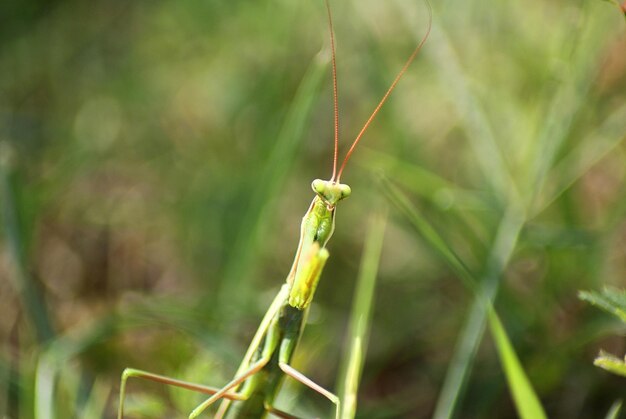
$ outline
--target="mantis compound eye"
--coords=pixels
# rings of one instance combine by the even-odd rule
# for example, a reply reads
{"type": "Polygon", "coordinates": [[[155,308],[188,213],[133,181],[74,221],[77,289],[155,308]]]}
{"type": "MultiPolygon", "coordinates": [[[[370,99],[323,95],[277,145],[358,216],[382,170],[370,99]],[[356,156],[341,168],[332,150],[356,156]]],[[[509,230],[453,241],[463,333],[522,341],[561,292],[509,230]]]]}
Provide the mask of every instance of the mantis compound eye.
{"type": "Polygon", "coordinates": [[[351,187],[345,184],[339,184],[340,199],[346,198],[350,196],[351,194],[351,187]]]}
{"type": "Polygon", "coordinates": [[[326,186],[327,182],[320,179],[316,179],[312,182],[311,186],[313,190],[316,194],[324,196],[324,194],[326,190],[326,186]]]}

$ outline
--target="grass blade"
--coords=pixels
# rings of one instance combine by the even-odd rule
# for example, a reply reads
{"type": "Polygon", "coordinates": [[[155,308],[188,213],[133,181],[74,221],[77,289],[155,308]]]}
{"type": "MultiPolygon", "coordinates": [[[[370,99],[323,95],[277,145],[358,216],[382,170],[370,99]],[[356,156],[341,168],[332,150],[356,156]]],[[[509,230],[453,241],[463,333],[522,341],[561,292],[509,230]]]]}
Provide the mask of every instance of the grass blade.
{"type": "Polygon", "coordinates": [[[490,329],[496,345],[502,366],[519,416],[523,419],[543,419],[547,417],[536,394],[533,389],[515,352],[513,347],[499,318],[494,310],[491,307],[488,312],[489,318],[490,329]]]}
{"type": "Polygon", "coordinates": [[[444,85],[450,90],[450,96],[456,99],[454,103],[460,116],[463,120],[463,127],[467,134],[468,139],[483,173],[486,182],[497,192],[497,196],[504,197],[514,192],[515,184],[512,179],[506,162],[497,141],[487,114],[482,105],[470,87],[467,75],[450,40],[449,40],[445,29],[435,14],[432,32],[429,42],[430,46],[426,51],[435,63],[441,78],[445,81],[444,85]]]}
{"type": "Polygon", "coordinates": [[[392,204],[398,208],[426,241],[459,276],[462,281],[470,290],[475,291],[477,286],[472,274],[453,250],[447,245],[445,241],[428,221],[417,211],[413,207],[411,203],[406,196],[394,185],[386,179],[382,179],[383,184],[382,189],[392,204]]]}
{"type": "Polygon", "coordinates": [[[12,183],[12,168],[9,159],[12,154],[9,144],[1,141],[0,146],[0,192],[0,198],[3,226],[10,255],[14,266],[13,271],[14,285],[20,296],[22,304],[35,330],[38,340],[42,343],[46,342],[53,338],[55,334],[45,304],[38,287],[29,272],[25,254],[22,233],[19,222],[19,211],[12,183]]]}
{"type": "Polygon", "coordinates": [[[533,214],[538,214],[552,204],[596,164],[619,146],[626,138],[626,105],[623,105],[610,114],[601,125],[590,134],[581,144],[571,151],[557,164],[551,170],[549,178],[558,180],[553,186],[543,194],[541,202],[533,208],[533,214]]]}
{"type": "Polygon", "coordinates": [[[609,411],[605,417],[605,419],[617,419],[619,416],[621,409],[622,404],[622,400],[616,400],[618,401],[614,402],[609,411]]]}
{"type": "Polygon", "coordinates": [[[388,209],[384,208],[374,213],[370,220],[358,277],[348,332],[348,346],[339,378],[340,387],[339,394],[343,404],[340,418],[345,419],[353,419],[356,413],[358,389],[368,343],[368,327],[370,320],[379,261],[382,249],[388,209]]]}
{"type": "Polygon", "coordinates": [[[511,257],[525,220],[523,211],[513,202],[503,215],[486,264],[487,268],[478,286],[478,282],[460,258],[447,244],[431,224],[414,209],[406,196],[387,180],[384,189],[389,199],[407,218],[425,240],[457,274],[462,281],[476,296],[468,315],[468,319],[455,350],[433,417],[440,419],[451,417],[461,394],[476,352],[483,335],[487,319],[487,307],[490,307],[495,298],[499,285],[499,280],[511,257]]]}

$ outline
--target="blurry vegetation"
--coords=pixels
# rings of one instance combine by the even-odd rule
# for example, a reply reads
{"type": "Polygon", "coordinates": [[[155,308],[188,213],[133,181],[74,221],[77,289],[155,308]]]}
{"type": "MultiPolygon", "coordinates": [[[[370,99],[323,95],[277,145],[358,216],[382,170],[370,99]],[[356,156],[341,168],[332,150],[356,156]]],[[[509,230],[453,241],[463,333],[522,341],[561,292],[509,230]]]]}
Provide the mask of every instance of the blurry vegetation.
{"type": "MultiPolygon", "coordinates": [[[[234,372],[257,325],[288,270],[295,249],[300,220],[312,196],[310,180],[331,175],[332,107],[326,17],[322,1],[120,1],[96,2],[24,0],[0,3],[0,231],[0,416],[12,418],[114,417],[120,371],[131,366],[211,385],[222,385],[234,372]]],[[[517,416],[491,336],[483,335],[487,322],[484,298],[490,299],[549,418],[603,417],[625,393],[626,380],[592,366],[599,349],[625,354],[624,329],[576,298],[578,289],[625,288],[626,272],[626,31],[622,15],[604,1],[489,2],[448,0],[433,3],[435,22],[430,40],[364,138],[342,180],[352,186],[353,196],[339,207],[329,261],[294,365],[331,389],[336,383],[368,216],[382,199],[390,204],[371,317],[371,334],[360,385],[357,418],[508,418],[517,416]],[[468,288],[446,254],[450,249],[478,284],[468,288]]],[[[420,1],[332,1],[337,41],[342,146],[353,138],[424,31],[426,9],[420,1]]],[[[171,417],[187,413],[202,396],[133,380],[130,401],[148,417],[171,417]]],[[[324,398],[288,381],[278,406],[303,417],[326,416],[331,408],[324,398]]]]}
{"type": "MultiPolygon", "coordinates": [[[[601,293],[595,292],[589,292],[583,291],[579,293],[579,298],[588,302],[615,316],[624,323],[626,323],[626,292],[611,288],[605,288],[601,293]]],[[[601,349],[599,354],[594,361],[595,365],[615,374],[626,376],[626,364],[624,360],[617,357],[602,350],[601,349]]]]}

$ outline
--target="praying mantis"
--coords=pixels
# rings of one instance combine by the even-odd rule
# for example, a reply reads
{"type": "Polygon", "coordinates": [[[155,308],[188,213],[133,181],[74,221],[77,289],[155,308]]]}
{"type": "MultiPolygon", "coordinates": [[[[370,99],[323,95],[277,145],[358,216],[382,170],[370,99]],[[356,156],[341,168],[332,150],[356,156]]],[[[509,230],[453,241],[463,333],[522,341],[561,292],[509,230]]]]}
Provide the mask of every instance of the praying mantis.
{"type": "Polygon", "coordinates": [[[305,325],[311,303],[329,254],[326,246],[334,231],[336,207],[340,201],[350,196],[351,188],[346,184],[341,184],[341,177],[348,162],[367,129],[425,43],[430,33],[432,22],[432,12],[428,1],[428,24],[426,32],[393,81],[363,126],[348,150],[341,165],[337,171],[339,135],[338,91],[334,32],[329,0],[325,0],[330,37],[334,112],[334,142],[333,171],[330,180],[315,179],[311,186],[315,195],[302,220],[299,241],[293,263],[284,284],[274,299],[261,322],[233,379],[221,388],[210,387],[127,367],[121,377],[118,419],[123,419],[126,388],[129,378],[140,378],[204,393],[211,396],[190,413],[189,418],[196,418],[217,401],[222,400],[215,418],[262,418],[270,414],[283,418],[296,418],[274,407],[273,403],[284,377],[288,376],[326,397],[335,407],[335,418],[339,419],[341,402],[339,397],[313,381],[291,366],[291,360],[305,325]]]}

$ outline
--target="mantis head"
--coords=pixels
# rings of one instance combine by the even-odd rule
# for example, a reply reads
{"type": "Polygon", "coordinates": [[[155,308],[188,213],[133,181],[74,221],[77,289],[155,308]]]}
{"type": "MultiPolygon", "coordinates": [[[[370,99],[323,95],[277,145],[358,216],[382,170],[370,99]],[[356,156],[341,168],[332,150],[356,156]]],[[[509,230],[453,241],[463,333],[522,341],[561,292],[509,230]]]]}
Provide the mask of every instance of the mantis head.
{"type": "Polygon", "coordinates": [[[341,200],[347,197],[351,194],[351,189],[348,185],[339,183],[334,181],[326,181],[319,179],[315,179],[312,183],[312,189],[329,207],[333,207],[341,200]]]}

